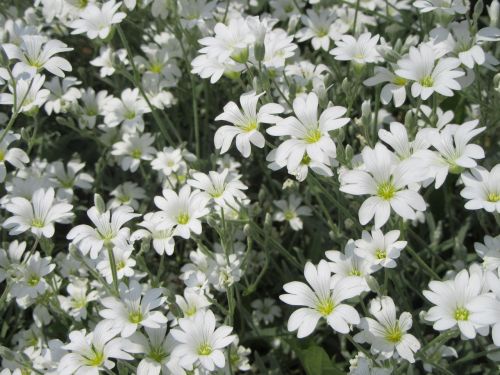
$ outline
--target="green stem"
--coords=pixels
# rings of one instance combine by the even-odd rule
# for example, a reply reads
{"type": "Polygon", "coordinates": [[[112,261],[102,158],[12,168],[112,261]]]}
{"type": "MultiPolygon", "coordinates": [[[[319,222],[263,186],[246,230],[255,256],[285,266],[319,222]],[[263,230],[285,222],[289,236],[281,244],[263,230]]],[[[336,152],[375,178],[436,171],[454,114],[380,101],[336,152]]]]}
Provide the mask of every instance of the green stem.
{"type": "Polygon", "coordinates": [[[424,260],[409,246],[408,247],[407,245],[406,250],[417,262],[428,275],[429,276],[435,280],[440,280],[440,278],[438,274],[430,267],[426,264],[424,260]]]}
{"type": "Polygon", "coordinates": [[[106,243],[106,247],[109,259],[111,271],[112,272],[113,284],[114,289],[116,294],[119,294],[118,283],[117,271],[116,267],[116,263],[113,251],[113,246],[111,243],[107,244],[106,243]]]}

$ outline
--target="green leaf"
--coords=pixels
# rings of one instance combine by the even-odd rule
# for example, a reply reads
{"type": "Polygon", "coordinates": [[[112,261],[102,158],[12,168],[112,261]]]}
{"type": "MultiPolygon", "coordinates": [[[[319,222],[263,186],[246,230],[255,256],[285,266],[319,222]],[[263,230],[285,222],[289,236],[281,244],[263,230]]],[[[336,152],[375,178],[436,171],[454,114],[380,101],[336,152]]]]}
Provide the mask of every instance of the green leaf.
{"type": "Polygon", "coordinates": [[[302,364],[307,375],[342,375],[346,373],[343,371],[333,363],[324,349],[317,345],[312,344],[305,349],[301,349],[294,345],[293,346],[302,364]]]}

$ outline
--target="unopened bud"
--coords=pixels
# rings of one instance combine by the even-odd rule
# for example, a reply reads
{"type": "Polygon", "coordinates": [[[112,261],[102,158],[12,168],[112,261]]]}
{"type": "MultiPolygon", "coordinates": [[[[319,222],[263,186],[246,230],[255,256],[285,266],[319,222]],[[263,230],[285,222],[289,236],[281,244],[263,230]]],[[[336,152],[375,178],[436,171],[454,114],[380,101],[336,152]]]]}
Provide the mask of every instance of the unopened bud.
{"type": "Polygon", "coordinates": [[[363,102],[361,108],[363,118],[364,117],[370,117],[371,115],[371,103],[369,99],[364,101],[363,102]]]}
{"type": "Polygon", "coordinates": [[[487,6],[488,13],[490,20],[490,26],[494,27],[498,27],[499,22],[500,10],[500,4],[498,0],[493,0],[490,5],[491,6],[487,6]]]}
{"type": "Polygon", "coordinates": [[[265,56],[265,45],[262,43],[257,43],[254,48],[254,52],[255,58],[257,61],[263,61],[265,56]]]}
{"type": "Polygon", "coordinates": [[[103,199],[100,195],[96,193],[94,196],[94,206],[97,208],[98,212],[102,214],[103,213],[107,210],[106,209],[105,203],[103,199]]]}
{"type": "Polygon", "coordinates": [[[404,123],[407,128],[411,128],[413,125],[415,120],[414,115],[412,111],[407,111],[405,115],[404,123]]]}

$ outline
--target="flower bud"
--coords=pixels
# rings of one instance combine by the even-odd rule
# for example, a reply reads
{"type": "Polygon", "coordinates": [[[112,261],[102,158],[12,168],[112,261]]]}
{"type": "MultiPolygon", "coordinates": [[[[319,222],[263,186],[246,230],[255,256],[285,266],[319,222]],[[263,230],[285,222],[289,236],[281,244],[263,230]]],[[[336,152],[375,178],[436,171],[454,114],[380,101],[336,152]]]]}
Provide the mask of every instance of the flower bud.
{"type": "Polygon", "coordinates": [[[491,6],[487,6],[487,9],[490,20],[490,26],[494,27],[498,27],[499,23],[500,9],[500,4],[498,0],[493,0],[490,5],[491,6]]]}
{"type": "Polygon", "coordinates": [[[369,99],[364,101],[363,102],[361,108],[363,118],[364,117],[370,117],[371,115],[371,103],[369,99]]]}
{"type": "Polygon", "coordinates": [[[106,207],[103,199],[100,195],[96,193],[94,196],[94,205],[97,209],[99,213],[103,213],[106,211],[106,207]]]}
{"type": "Polygon", "coordinates": [[[254,52],[255,58],[257,61],[263,61],[265,56],[265,45],[262,43],[257,43],[254,48],[254,52]]]}

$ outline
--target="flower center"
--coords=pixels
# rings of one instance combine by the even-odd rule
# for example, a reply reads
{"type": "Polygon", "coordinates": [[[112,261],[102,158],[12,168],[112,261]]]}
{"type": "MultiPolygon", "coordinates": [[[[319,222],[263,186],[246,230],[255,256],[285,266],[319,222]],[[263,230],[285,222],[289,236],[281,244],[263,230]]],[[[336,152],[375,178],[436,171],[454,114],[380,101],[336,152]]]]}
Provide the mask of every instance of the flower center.
{"type": "Polygon", "coordinates": [[[314,143],[318,142],[321,139],[322,135],[321,131],[318,129],[312,129],[308,131],[305,140],[306,142],[311,144],[314,143]]]}
{"type": "Polygon", "coordinates": [[[386,330],[385,339],[390,342],[393,343],[398,343],[402,340],[403,333],[397,323],[394,327],[390,327],[390,328],[386,330]]]}
{"type": "Polygon", "coordinates": [[[404,86],[407,82],[407,80],[401,77],[397,76],[396,76],[393,81],[394,84],[400,86],[404,86]]]}
{"type": "Polygon", "coordinates": [[[355,268],[354,268],[349,272],[349,276],[360,276],[362,275],[360,270],[359,270],[355,268]]]}
{"type": "Polygon", "coordinates": [[[330,315],[334,309],[335,306],[333,301],[331,298],[327,298],[322,300],[320,300],[318,304],[317,302],[316,309],[321,315],[326,316],[330,315]]]}
{"type": "Polygon", "coordinates": [[[210,344],[206,343],[202,343],[198,348],[198,355],[203,356],[207,356],[211,354],[213,350],[210,344]]]}
{"type": "Polygon", "coordinates": [[[290,210],[286,210],[284,214],[286,220],[288,221],[292,220],[295,216],[295,213],[294,212],[290,210]]]}
{"type": "Polygon", "coordinates": [[[387,254],[385,250],[381,249],[377,249],[375,252],[375,255],[377,259],[381,260],[386,258],[387,256],[387,254]]]}
{"type": "Polygon", "coordinates": [[[73,299],[71,304],[73,308],[78,309],[85,308],[87,304],[87,302],[85,298],[76,298],[78,299],[73,299]]]}
{"type": "Polygon", "coordinates": [[[323,37],[328,35],[328,29],[327,29],[323,27],[322,27],[317,30],[317,36],[319,37],[323,37]]]}
{"type": "Polygon", "coordinates": [[[500,194],[492,192],[493,193],[489,193],[487,199],[490,203],[491,202],[495,203],[500,201],[500,194]]]}
{"type": "Polygon", "coordinates": [[[469,311],[466,309],[462,307],[459,307],[455,310],[454,315],[455,320],[460,321],[467,321],[469,317],[469,311]]]}
{"type": "Polygon", "coordinates": [[[5,157],[5,152],[2,150],[0,150],[0,162],[3,162],[5,157]]]}
{"type": "Polygon", "coordinates": [[[85,362],[87,366],[95,367],[99,367],[104,361],[104,353],[96,350],[94,346],[92,344],[92,351],[91,355],[87,357],[85,362]]]}
{"type": "Polygon", "coordinates": [[[432,87],[434,85],[434,81],[432,77],[430,76],[426,76],[422,78],[419,83],[424,87],[432,87]]]}
{"type": "Polygon", "coordinates": [[[129,314],[129,321],[135,324],[136,324],[140,323],[143,319],[143,316],[141,312],[139,311],[134,311],[130,313],[129,314]]]}
{"type": "Polygon", "coordinates": [[[140,159],[142,155],[142,151],[139,149],[135,149],[133,150],[132,150],[131,154],[132,158],[136,159],[140,159]]]}
{"type": "Polygon", "coordinates": [[[133,120],[136,116],[136,115],[135,111],[128,111],[126,112],[124,117],[129,120],[133,120]]]}
{"type": "Polygon", "coordinates": [[[190,317],[194,315],[197,311],[197,310],[196,306],[191,306],[184,312],[185,316],[190,317]]]}
{"type": "Polygon", "coordinates": [[[250,132],[257,129],[258,128],[258,124],[257,121],[253,120],[254,121],[251,121],[242,126],[242,130],[245,132],[250,132]]]}
{"type": "Polygon", "coordinates": [[[44,220],[43,220],[39,218],[34,218],[33,220],[32,218],[31,225],[34,227],[39,228],[43,228],[45,225],[44,220]]]}
{"type": "Polygon", "coordinates": [[[152,64],[150,69],[151,71],[152,72],[157,74],[162,72],[163,66],[161,64],[157,63],[156,64],[152,64]]]}
{"type": "Polygon", "coordinates": [[[72,188],[74,185],[74,179],[62,180],[64,179],[59,179],[59,184],[60,182],[61,187],[68,189],[72,188]]]}
{"type": "Polygon", "coordinates": [[[177,218],[177,222],[182,225],[184,225],[188,223],[189,221],[189,215],[186,213],[180,213],[177,218]]]}
{"type": "Polygon", "coordinates": [[[385,200],[389,200],[393,198],[395,194],[396,190],[396,189],[392,183],[392,182],[388,181],[380,184],[377,189],[377,195],[381,198],[385,200]]]}
{"type": "Polygon", "coordinates": [[[149,357],[150,358],[159,363],[161,363],[167,356],[162,347],[161,346],[159,347],[153,347],[149,353],[148,355],[149,357]]]}
{"type": "Polygon", "coordinates": [[[130,201],[130,197],[126,195],[122,195],[117,198],[121,203],[128,203],[130,201]]]}
{"type": "Polygon", "coordinates": [[[121,270],[122,269],[126,266],[126,263],[122,260],[118,262],[116,266],[117,268],[117,270],[121,270]]]}
{"type": "Polygon", "coordinates": [[[32,287],[33,287],[37,286],[40,281],[40,276],[36,274],[31,274],[27,280],[27,284],[32,287]]]}

